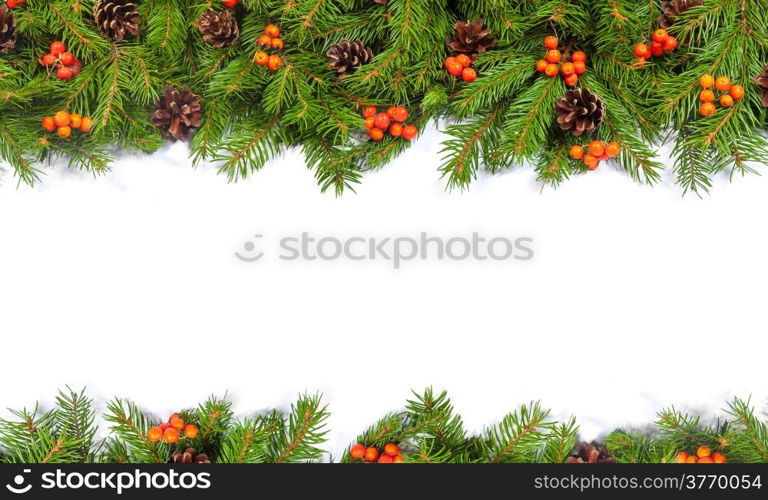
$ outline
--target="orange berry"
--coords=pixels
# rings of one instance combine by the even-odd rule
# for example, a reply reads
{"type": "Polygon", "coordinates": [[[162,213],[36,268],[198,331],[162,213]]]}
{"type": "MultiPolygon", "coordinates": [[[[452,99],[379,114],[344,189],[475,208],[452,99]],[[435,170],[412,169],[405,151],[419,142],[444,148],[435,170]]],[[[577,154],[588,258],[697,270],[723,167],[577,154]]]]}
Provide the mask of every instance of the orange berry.
{"type": "Polygon", "coordinates": [[[406,125],[403,130],[402,135],[402,137],[410,141],[414,140],[418,135],[418,129],[413,125],[406,125]]]}
{"type": "Polygon", "coordinates": [[[366,447],[360,444],[354,444],[350,449],[350,457],[356,460],[362,459],[366,453],[366,447]]]}
{"type": "Polygon", "coordinates": [[[40,60],[41,64],[48,67],[52,66],[56,64],[56,56],[53,56],[55,55],[49,53],[49,54],[44,55],[40,60]]]}
{"type": "Polygon", "coordinates": [[[642,58],[647,58],[651,56],[650,48],[644,43],[639,43],[635,45],[633,52],[634,52],[635,56],[642,58]]]}
{"type": "Polygon", "coordinates": [[[393,443],[387,443],[384,448],[384,453],[389,456],[393,457],[399,454],[400,450],[398,446],[393,443]]]}
{"type": "Polygon", "coordinates": [[[375,126],[375,118],[374,116],[370,116],[364,119],[364,126],[369,130],[374,128],[375,126]]]}
{"type": "Polygon", "coordinates": [[[603,142],[596,140],[589,143],[588,150],[591,155],[598,157],[604,154],[605,150],[605,146],[603,142]]]}
{"type": "Polygon", "coordinates": [[[599,161],[596,156],[595,156],[591,154],[587,154],[584,158],[584,162],[587,167],[591,170],[593,170],[597,169],[599,165],[599,161]]]}
{"type": "Polygon", "coordinates": [[[705,102],[714,102],[716,97],[713,91],[709,89],[705,89],[700,92],[699,97],[700,101],[705,102]]]}
{"type": "Polygon", "coordinates": [[[638,57],[633,64],[633,67],[644,67],[647,61],[647,59],[643,57],[638,57]]]}
{"type": "Polygon", "coordinates": [[[651,52],[654,57],[660,57],[664,55],[664,45],[660,43],[656,42],[653,42],[651,46],[651,52]]]}
{"type": "Polygon", "coordinates": [[[687,458],[686,463],[696,463],[698,462],[698,458],[694,455],[692,455],[687,458]]]}
{"type": "Polygon", "coordinates": [[[710,457],[703,457],[698,459],[697,463],[714,463],[714,460],[710,457]]]}
{"type": "Polygon", "coordinates": [[[402,463],[404,462],[404,458],[400,455],[395,455],[397,456],[393,457],[393,463],[402,463]]]}
{"type": "Polygon", "coordinates": [[[48,132],[52,132],[56,129],[56,125],[55,121],[53,117],[44,117],[41,124],[43,129],[44,129],[48,132]]]}
{"type": "Polygon", "coordinates": [[[668,32],[664,29],[657,29],[653,34],[653,38],[654,42],[661,44],[662,44],[667,41],[667,40],[669,36],[668,32]]]}
{"type": "Polygon", "coordinates": [[[269,56],[266,52],[262,51],[257,51],[254,56],[254,62],[258,64],[263,66],[267,65],[269,56]]]}
{"type": "Polygon", "coordinates": [[[568,76],[574,74],[575,74],[575,65],[571,62],[567,62],[563,64],[562,65],[560,69],[560,70],[563,75],[568,76]]]}
{"type": "Polygon", "coordinates": [[[370,105],[368,105],[363,108],[362,115],[365,118],[372,117],[376,115],[378,111],[376,106],[370,105]]]}
{"type": "Polygon", "coordinates": [[[170,427],[164,431],[163,436],[163,440],[168,443],[172,444],[178,441],[180,436],[179,432],[176,428],[170,427]]]}
{"type": "Polygon", "coordinates": [[[450,69],[450,66],[453,64],[458,62],[455,56],[450,56],[445,59],[444,64],[446,68],[446,69],[450,69]]]}
{"type": "Polygon", "coordinates": [[[719,452],[715,452],[712,456],[714,463],[719,463],[717,464],[723,463],[727,463],[727,459],[725,455],[722,453],[718,451],[719,452]]]}
{"type": "Polygon", "coordinates": [[[465,82],[470,83],[476,79],[477,77],[477,73],[475,69],[470,67],[465,67],[467,68],[464,68],[461,74],[462,80],[465,82]]]}
{"type": "Polygon", "coordinates": [[[150,441],[153,442],[157,442],[161,440],[163,436],[163,430],[159,427],[155,426],[157,427],[152,427],[148,432],[147,436],[150,441]]]}
{"type": "Polygon", "coordinates": [[[78,114],[73,112],[70,116],[70,124],[72,128],[79,129],[82,123],[82,117],[78,114]]]}
{"type": "Polygon", "coordinates": [[[687,452],[683,451],[680,451],[677,455],[675,459],[675,463],[686,463],[687,460],[689,456],[687,452]]]}
{"type": "Polygon", "coordinates": [[[545,74],[550,78],[554,78],[558,75],[559,71],[559,66],[556,64],[550,64],[552,63],[548,64],[545,70],[545,74]]]}
{"type": "Polygon", "coordinates": [[[546,60],[542,59],[536,62],[536,68],[537,72],[543,73],[546,69],[549,63],[546,60]]]}
{"type": "Polygon", "coordinates": [[[284,41],[280,38],[272,38],[271,43],[272,48],[276,49],[277,50],[282,50],[284,47],[284,41]]]}
{"type": "Polygon", "coordinates": [[[666,52],[672,52],[676,49],[678,45],[678,41],[675,37],[670,35],[664,43],[663,45],[666,52]]]}
{"type": "Polygon", "coordinates": [[[730,79],[726,76],[720,76],[715,81],[715,88],[720,91],[729,91],[731,87],[731,83],[730,79]]]}
{"type": "Polygon", "coordinates": [[[170,428],[170,424],[166,423],[161,423],[159,426],[162,431],[164,431],[169,428],[170,428]]]}
{"type": "Polygon", "coordinates": [[[403,106],[396,106],[388,109],[387,114],[394,120],[402,123],[402,122],[406,121],[408,117],[408,113],[407,109],[403,106]]]}
{"type": "Polygon", "coordinates": [[[56,113],[53,118],[56,126],[61,127],[69,125],[71,120],[70,114],[66,110],[61,110],[56,113]]]}
{"type": "Polygon", "coordinates": [[[177,416],[173,416],[169,422],[171,426],[172,427],[178,430],[180,430],[184,429],[185,425],[185,424],[184,420],[177,416]]]}
{"type": "Polygon", "coordinates": [[[581,75],[585,73],[586,73],[586,65],[584,61],[573,61],[575,73],[578,75],[581,75]]]}
{"type": "Polygon", "coordinates": [[[550,36],[545,37],[544,42],[544,46],[548,49],[552,50],[558,48],[559,42],[558,38],[550,35],[550,36]]]}
{"type": "Polygon", "coordinates": [[[697,450],[696,454],[698,458],[710,457],[712,453],[711,449],[709,447],[705,446],[700,446],[697,450]]]}
{"type": "Polygon", "coordinates": [[[50,49],[50,53],[54,56],[58,57],[66,51],[66,47],[65,44],[60,41],[55,41],[51,44],[50,49]]]}
{"type": "Polygon", "coordinates": [[[272,39],[270,36],[266,35],[261,35],[263,36],[260,36],[257,42],[260,46],[270,47],[272,44],[272,39]]]}
{"type": "Polygon", "coordinates": [[[579,80],[579,78],[577,74],[572,74],[564,78],[564,80],[566,85],[572,87],[576,86],[579,80]]]}
{"type": "Polygon", "coordinates": [[[264,31],[265,35],[275,38],[280,36],[280,31],[279,27],[273,24],[269,24],[265,27],[264,31]]]}
{"type": "Polygon", "coordinates": [[[75,59],[74,55],[70,52],[65,52],[60,55],[60,61],[63,65],[68,66],[72,65],[74,63],[75,59]]]}
{"type": "Polygon", "coordinates": [[[384,131],[378,128],[373,127],[375,128],[370,129],[368,133],[369,137],[374,141],[381,141],[384,137],[384,131]]]}
{"type": "Polygon", "coordinates": [[[390,124],[391,120],[388,114],[383,112],[376,114],[375,117],[374,126],[382,130],[387,130],[390,124]]]}
{"type": "Polygon", "coordinates": [[[366,449],[365,454],[365,460],[372,462],[377,460],[379,456],[379,454],[378,450],[374,447],[370,447],[366,449]]]}
{"type": "Polygon", "coordinates": [[[609,158],[610,157],[614,157],[620,154],[621,150],[621,149],[620,145],[616,142],[611,142],[606,146],[605,150],[605,154],[607,154],[609,158]]]}
{"type": "Polygon", "coordinates": [[[379,457],[377,462],[380,463],[393,463],[393,457],[385,454],[384,454],[379,457]]]}
{"type": "Polygon", "coordinates": [[[585,153],[583,147],[578,145],[575,145],[570,148],[569,153],[570,157],[574,159],[579,160],[583,158],[585,153]]]}
{"type": "Polygon", "coordinates": [[[714,104],[710,102],[704,102],[700,107],[700,114],[705,117],[711,116],[715,114],[717,110],[714,104]]]}
{"type": "Polygon", "coordinates": [[[190,439],[194,439],[197,437],[199,433],[199,429],[195,425],[191,424],[187,424],[184,428],[184,434],[186,438],[190,439]]]}
{"type": "Polygon", "coordinates": [[[93,121],[94,120],[90,117],[84,117],[83,116],[82,121],[80,128],[81,132],[87,133],[91,130],[93,121]]]}
{"type": "Polygon", "coordinates": [[[699,85],[703,88],[708,89],[712,88],[715,82],[714,78],[710,75],[708,74],[704,74],[706,75],[701,76],[699,80],[699,85]]]}
{"type": "Polygon", "coordinates": [[[730,95],[733,99],[738,100],[742,99],[744,97],[745,93],[745,92],[744,88],[740,85],[733,85],[730,90],[730,95]]]}
{"type": "Polygon", "coordinates": [[[462,73],[465,68],[454,58],[447,66],[448,71],[452,76],[457,77],[461,77],[462,73]]]}
{"type": "Polygon", "coordinates": [[[722,94],[719,100],[721,106],[724,107],[731,107],[734,103],[734,99],[728,94],[722,94]]]}
{"type": "Polygon", "coordinates": [[[389,133],[394,137],[398,137],[402,135],[403,129],[404,128],[401,123],[395,122],[394,122],[390,125],[389,129],[389,133]]]}
{"type": "Polygon", "coordinates": [[[548,50],[545,57],[546,60],[551,63],[558,63],[562,60],[562,55],[560,51],[555,49],[551,50],[548,50]]]}
{"type": "Polygon", "coordinates": [[[464,67],[469,67],[472,63],[471,59],[468,55],[464,54],[460,54],[456,56],[455,55],[455,60],[464,67]]]}
{"type": "Polygon", "coordinates": [[[270,71],[276,71],[282,66],[283,62],[281,57],[275,54],[269,55],[267,66],[270,71]]]}
{"type": "Polygon", "coordinates": [[[574,63],[579,62],[586,63],[586,61],[587,57],[585,52],[581,51],[577,51],[573,53],[571,58],[574,63]]]}
{"type": "Polygon", "coordinates": [[[57,71],[57,77],[62,80],[68,80],[73,78],[74,74],[73,70],[68,67],[60,67],[57,71]]]}

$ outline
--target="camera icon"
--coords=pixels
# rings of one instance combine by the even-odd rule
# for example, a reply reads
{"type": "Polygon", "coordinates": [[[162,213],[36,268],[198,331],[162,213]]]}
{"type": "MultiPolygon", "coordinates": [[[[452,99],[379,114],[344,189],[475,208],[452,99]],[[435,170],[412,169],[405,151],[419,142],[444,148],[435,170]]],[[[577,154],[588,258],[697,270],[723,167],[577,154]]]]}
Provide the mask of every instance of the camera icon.
{"type": "Polygon", "coordinates": [[[32,489],[32,485],[30,484],[23,486],[26,481],[26,477],[23,475],[31,473],[31,469],[24,469],[22,474],[16,475],[13,479],[13,484],[6,484],[6,488],[11,492],[15,494],[24,494],[28,492],[32,489]]]}

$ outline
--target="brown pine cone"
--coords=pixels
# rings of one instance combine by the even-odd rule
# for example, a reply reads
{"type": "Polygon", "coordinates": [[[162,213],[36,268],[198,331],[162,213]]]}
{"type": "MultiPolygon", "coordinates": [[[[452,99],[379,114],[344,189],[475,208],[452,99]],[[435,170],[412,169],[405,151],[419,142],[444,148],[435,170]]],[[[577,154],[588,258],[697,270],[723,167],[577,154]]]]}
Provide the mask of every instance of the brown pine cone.
{"type": "Polygon", "coordinates": [[[16,20],[14,15],[4,3],[0,8],[0,54],[8,54],[15,48],[16,42],[16,20]]]}
{"type": "Polygon", "coordinates": [[[366,46],[360,41],[349,41],[345,40],[340,43],[331,46],[327,53],[329,60],[329,68],[337,72],[339,78],[342,78],[356,70],[360,66],[369,62],[374,56],[372,49],[366,46]]]}
{"type": "Polygon", "coordinates": [[[662,1],[662,14],[657,18],[657,22],[661,28],[667,29],[675,23],[684,12],[691,8],[703,5],[703,0],[671,0],[671,1],[662,1]]]}
{"type": "Polygon", "coordinates": [[[373,0],[375,4],[376,3],[382,5],[386,5],[388,1],[389,0],[373,0]]]}
{"type": "Polygon", "coordinates": [[[207,455],[198,452],[193,448],[188,448],[183,451],[178,450],[174,452],[168,462],[168,463],[189,464],[193,463],[200,464],[209,464],[211,463],[207,455]]]}
{"type": "Polygon", "coordinates": [[[137,10],[137,4],[129,0],[97,0],[93,8],[93,14],[96,24],[104,35],[117,41],[122,41],[126,34],[138,35],[138,24],[140,16],[137,10]]]}
{"type": "Polygon", "coordinates": [[[755,80],[759,87],[760,86],[762,90],[761,101],[762,106],[768,108],[768,66],[765,67],[762,74],[756,76],[755,80]]]}
{"type": "Polygon", "coordinates": [[[557,122],[561,129],[565,131],[569,131],[576,136],[580,136],[584,134],[593,132],[604,120],[606,113],[605,104],[599,97],[588,90],[582,87],[566,91],[565,97],[556,100],[556,106],[557,122]]]}
{"type": "Polygon", "coordinates": [[[449,48],[456,53],[471,55],[483,52],[496,45],[497,39],[493,38],[489,29],[484,23],[481,18],[476,21],[457,22],[454,27],[455,33],[453,37],[447,41],[449,48]]]}
{"type": "Polygon", "coordinates": [[[151,122],[160,129],[165,137],[170,139],[181,140],[188,138],[191,128],[196,128],[200,126],[202,117],[201,97],[195,94],[188,88],[179,91],[171,87],[165,87],[163,94],[157,103],[156,110],[151,118],[151,122]]]}
{"type": "Polygon", "coordinates": [[[204,41],[218,48],[227,47],[232,45],[239,39],[240,33],[239,27],[235,18],[229,10],[217,11],[209,8],[198,20],[199,30],[203,35],[202,37],[204,41]]]}
{"type": "Polygon", "coordinates": [[[617,463],[616,459],[609,456],[608,452],[605,446],[594,441],[590,443],[583,442],[578,444],[574,454],[567,459],[567,463],[587,463],[591,464],[598,463],[617,463]]]}

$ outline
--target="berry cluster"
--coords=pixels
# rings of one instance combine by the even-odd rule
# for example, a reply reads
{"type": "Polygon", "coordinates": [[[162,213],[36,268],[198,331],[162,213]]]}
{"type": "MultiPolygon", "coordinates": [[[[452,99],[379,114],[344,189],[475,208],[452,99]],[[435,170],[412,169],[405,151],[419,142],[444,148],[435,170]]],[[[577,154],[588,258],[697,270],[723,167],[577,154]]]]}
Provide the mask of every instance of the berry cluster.
{"type": "Polygon", "coordinates": [[[445,59],[445,66],[449,74],[457,78],[461,77],[463,81],[468,82],[468,83],[474,81],[477,77],[477,73],[475,69],[471,67],[472,63],[472,59],[466,54],[459,54],[456,56],[451,56],[445,59]]]}
{"type": "Polygon", "coordinates": [[[597,169],[600,162],[614,157],[620,154],[621,148],[619,144],[615,142],[607,143],[595,140],[593,141],[585,148],[579,145],[575,145],[570,148],[569,155],[576,160],[582,160],[587,167],[591,170],[597,169]]]}
{"type": "Polygon", "coordinates": [[[677,463],[716,463],[720,464],[727,463],[727,459],[725,455],[718,451],[713,453],[709,447],[705,446],[702,446],[697,449],[695,454],[690,454],[685,451],[680,451],[677,455],[675,461],[677,463]]]}
{"type": "Polygon", "coordinates": [[[7,7],[12,9],[17,7],[27,2],[25,1],[27,0],[6,0],[6,3],[7,7]]]}
{"type": "Polygon", "coordinates": [[[82,117],[76,113],[70,113],[64,110],[58,111],[54,116],[45,117],[42,121],[42,128],[49,132],[57,131],[58,137],[67,138],[71,135],[73,129],[79,130],[84,133],[88,133],[91,129],[93,121],[91,117],[82,117]]]}
{"type": "Polygon", "coordinates": [[[387,443],[381,451],[374,447],[367,447],[361,444],[355,444],[350,449],[350,456],[355,460],[362,460],[366,463],[402,463],[404,460],[400,453],[400,449],[395,443],[387,443]]]}
{"type": "Polygon", "coordinates": [[[223,0],[223,5],[228,8],[232,8],[236,7],[239,3],[239,0],[223,0]]]}
{"type": "Polygon", "coordinates": [[[152,442],[162,441],[171,444],[178,442],[181,437],[182,431],[184,437],[188,439],[195,439],[199,433],[199,429],[194,424],[186,424],[184,420],[177,414],[172,414],[167,423],[163,423],[150,429],[147,434],[148,439],[152,442]]]}
{"type": "Polygon", "coordinates": [[[706,74],[700,78],[699,83],[702,89],[699,95],[699,99],[702,103],[699,110],[700,114],[705,117],[712,116],[718,111],[715,103],[716,99],[722,107],[727,108],[733,106],[736,101],[740,100],[744,97],[745,91],[741,85],[733,85],[730,79],[726,76],[721,76],[715,79],[712,75],[706,74]],[[712,89],[713,87],[721,93],[718,97],[712,89]]]}
{"type": "MultiPolygon", "coordinates": [[[[264,33],[258,40],[258,44],[263,47],[278,50],[284,49],[284,43],[280,36],[280,31],[279,27],[273,24],[268,24],[264,29],[264,33]]],[[[262,50],[258,50],[254,56],[254,62],[260,65],[265,66],[271,71],[275,72],[282,67],[283,61],[279,54],[269,54],[262,50]]]]}
{"type": "Polygon", "coordinates": [[[49,72],[56,71],[57,77],[62,80],[68,80],[77,76],[82,70],[82,64],[72,53],[67,51],[66,45],[60,41],[54,41],[50,47],[50,52],[46,54],[40,59],[40,63],[48,68],[49,72]]]}
{"type": "Polygon", "coordinates": [[[391,107],[385,112],[378,112],[377,106],[369,105],[363,108],[362,115],[365,120],[365,127],[369,130],[368,134],[371,139],[375,141],[379,141],[383,139],[387,130],[392,137],[402,137],[410,141],[415,139],[418,135],[418,130],[415,125],[404,124],[408,117],[408,112],[406,108],[402,106],[391,107]]]}
{"type": "Polygon", "coordinates": [[[653,41],[650,47],[645,43],[638,43],[634,48],[634,54],[638,58],[635,65],[639,67],[643,66],[650,57],[662,57],[665,53],[674,51],[678,47],[678,42],[676,38],[668,33],[665,29],[657,29],[653,34],[653,41]]]}
{"type": "Polygon", "coordinates": [[[582,51],[576,51],[570,56],[570,60],[563,61],[564,57],[559,47],[559,41],[557,37],[551,35],[544,38],[544,45],[547,49],[544,59],[537,61],[536,66],[537,71],[546,75],[551,78],[555,78],[558,74],[562,74],[565,84],[571,87],[575,87],[579,80],[579,75],[586,73],[586,54],[582,51]]]}

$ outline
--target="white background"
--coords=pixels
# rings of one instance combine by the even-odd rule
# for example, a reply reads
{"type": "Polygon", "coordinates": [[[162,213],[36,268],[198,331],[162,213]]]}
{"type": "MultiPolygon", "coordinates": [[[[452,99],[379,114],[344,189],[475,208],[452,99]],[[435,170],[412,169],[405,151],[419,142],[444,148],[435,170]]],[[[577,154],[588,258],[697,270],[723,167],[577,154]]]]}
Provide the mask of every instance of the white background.
{"type": "Polygon", "coordinates": [[[731,183],[718,178],[712,196],[683,196],[669,178],[656,189],[636,184],[608,164],[555,190],[537,185],[533,171],[524,169],[492,177],[481,176],[469,192],[446,193],[438,176],[440,137],[432,131],[390,167],[366,176],[357,193],[338,199],[320,192],[297,152],[288,154],[245,182],[231,185],[212,168],[191,169],[181,143],[150,157],[124,157],[110,174],[97,179],[55,166],[38,187],[18,187],[9,170],[0,175],[0,327],[3,375],[0,379],[0,407],[51,403],[57,387],[86,386],[99,403],[116,395],[132,399],[162,417],[228,389],[239,413],[287,405],[299,391],[321,391],[330,407],[331,450],[337,455],[356,435],[384,413],[402,406],[410,391],[430,385],[450,391],[469,428],[477,432],[523,402],[538,398],[559,417],[576,414],[588,440],[621,425],[648,423],[661,408],[674,404],[691,411],[717,412],[732,395],[749,396],[762,408],[768,389],[765,367],[766,315],[768,178],[754,176],[731,183]],[[412,236],[424,231],[441,236],[532,236],[537,256],[532,262],[416,262],[396,271],[384,262],[282,262],[273,257],[252,265],[239,262],[233,256],[253,234],[264,233],[266,245],[306,230],[318,236],[412,236]]]}

